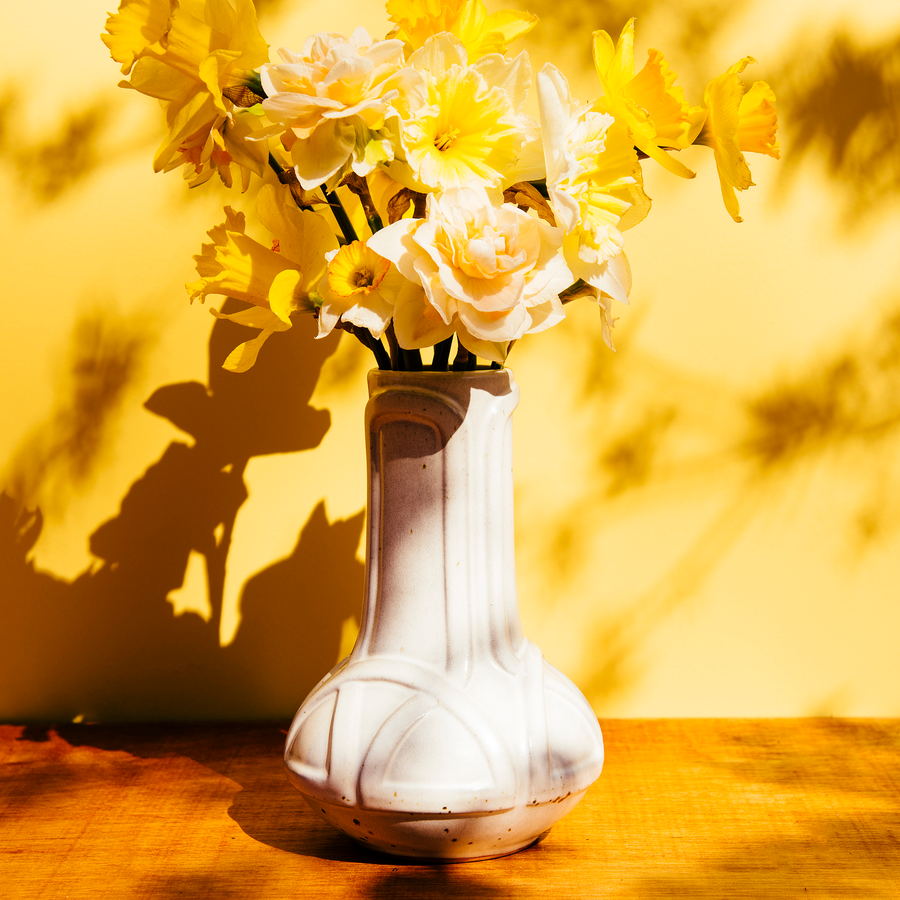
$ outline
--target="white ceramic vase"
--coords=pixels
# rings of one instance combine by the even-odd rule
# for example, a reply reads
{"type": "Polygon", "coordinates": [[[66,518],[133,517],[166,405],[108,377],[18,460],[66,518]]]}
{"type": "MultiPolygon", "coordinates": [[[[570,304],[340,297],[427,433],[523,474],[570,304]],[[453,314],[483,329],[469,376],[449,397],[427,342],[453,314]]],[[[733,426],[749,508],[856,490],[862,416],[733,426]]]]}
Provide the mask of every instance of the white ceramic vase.
{"type": "Polygon", "coordinates": [[[603,745],[598,722],[582,693],[522,634],[515,583],[511,415],[518,402],[518,389],[509,369],[469,372],[370,372],[366,424],[369,485],[366,588],[361,629],[353,651],[315,687],[296,714],[286,741],[285,761],[289,777],[313,810],[347,835],[371,847],[400,856],[445,860],[481,859],[510,853],[532,844],[575,805],[602,771],[603,745]]]}

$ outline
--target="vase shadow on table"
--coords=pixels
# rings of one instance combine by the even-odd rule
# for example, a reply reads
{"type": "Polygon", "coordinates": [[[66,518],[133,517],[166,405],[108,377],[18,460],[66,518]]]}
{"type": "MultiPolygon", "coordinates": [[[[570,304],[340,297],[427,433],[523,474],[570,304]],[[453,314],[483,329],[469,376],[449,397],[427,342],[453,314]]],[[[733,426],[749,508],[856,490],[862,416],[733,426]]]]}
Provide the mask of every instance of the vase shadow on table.
{"type": "MultiPolygon", "coordinates": [[[[0,494],[0,615],[0,719],[11,721],[123,720],[276,718],[291,715],[311,687],[336,663],[344,622],[360,613],[364,566],[355,558],[364,522],[364,512],[343,521],[329,521],[323,502],[299,526],[298,542],[286,558],[274,560],[243,583],[240,596],[241,625],[232,644],[220,647],[219,634],[227,560],[236,518],[249,494],[243,477],[249,459],[264,455],[293,453],[317,447],[330,427],[330,413],[308,405],[325,361],[337,348],[337,339],[311,340],[314,323],[305,321],[268,342],[256,367],[240,376],[220,369],[229,351],[251,335],[242,327],[220,320],[211,331],[208,386],[194,381],[160,387],[144,402],[149,411],[170,421],[193,441],[173,440],[126,492],[117,514],[94,530],[87,543],[97,561],[70,581],[36,568],[29,555],[44,525],[40,509],[24,509],[7,494],[0,494]],[[200,553],[205,564],[210,616],[174,613],[169,594],[182,587],[191,556],[200,553]]],[[[80,450],[70,438],[48,440],[56,454],[50,463],[66,472],[62,457],[80,450]]],[[[94,365],[70,374],[103,389],[103,372],[94,365]]],[[[11,476],[10,485],[34,483],[43,476],[39,470],[11,476]]],[[[102,399],[91,397],[83,415],[104,409],[102,399]]],[[[76,437],[92,429],[75,425],[72,432],[76,437]]],[[[22,465],[41,466],[26,453],[22,465]]]]}

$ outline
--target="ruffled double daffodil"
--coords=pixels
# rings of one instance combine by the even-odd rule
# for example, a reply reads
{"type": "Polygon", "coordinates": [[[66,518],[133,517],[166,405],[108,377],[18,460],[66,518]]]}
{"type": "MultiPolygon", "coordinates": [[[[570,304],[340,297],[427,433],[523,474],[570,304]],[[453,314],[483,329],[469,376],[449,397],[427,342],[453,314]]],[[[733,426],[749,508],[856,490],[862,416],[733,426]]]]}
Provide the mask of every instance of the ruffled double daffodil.
{"type": "Polygon", "coordinates": [[[779,159],[780,153],[777,138],[777,117],[774,93],[765,82],[757,82],[746,92],[739,76],[748,64],[757,62],[753,57],[745,57],[709,83],[705,91],[706,119],[695,142],[713,148],[725,208],[736,222],[742,221],[735,189],[742,191],[753,185],[750,171],[743,152],[757,152],[779,159]]]}
{"type": "Polygon", "coordinates": [[[250,303],[249,308],[230,315],[211,309],[215,317],[260,330],[257,337],[238,346],[228,357],[223,365],[230,371],[243,372],[254,365],[261,347],[271,334],[291,328],[291,315],[296,312],[313,312],[316,307],[314,292],[326,274],[326,255],[337,249],[338,242],[324,218],[314,213],[284,202],[281,191],[272,185],[265,185],[258,196],[257,213],[260,221],[273,236],[272,247],[267,247],[245,234],[245,216],[229,207],[225,207],[226,221],[207,232],[213,242],[202,246],[201,253],[194,257],[200,279],[186,286],[192,300],[204,301],[208,295],[222,295],[250,303]]]}
{"type": "Polygon", "coordinates": [[[261,173],[267,155],[263,144],[253,149],[244,144],[244,131],[256,129],[250,120],[237,125],[233,115],[234,103],[228,97],[244,90],[254,68],[268,61],[268,46],[259,34],[253,0],[126,0],[122,0],[118,12],[109,16],[102,39],[130,79],[119,83],[164,102],[168,132],[154,159],[154,171],[169,170],[184,162],[194,166],[199,176],[207,165],[219,170],[232,161],[261,173]]]}
{"type": "Polygon", "coordinates": [[[625,25],[616,45],[607,32],[600,30],[593,32],[593,54],[595,66],[603,91],[603,97],[595,104],[627,127],[636,148],[674,174],[693,179],[695,173],[665,150],[682,149],[692,144],[704,120],[704,110],[700,107],[691,107],[686,103],[682,88],[675,86],[677,76],[669,67],[659,50],[650,50],[645,66],[636,75],[634,52],[634,18],[625,25]]]}
{"type": "Polygon", "coordinates": [[[510,60],[496,54],[481,58],[470,65],[465,45],[452,34],[442,33],[427,40],[422,48],[413,53],[399,81],[401,95],[396,104],[402,120],[399,158],[388,168],[389,174],[404,186],[417,191],[441,191],[473,184],[498,188],[516,162],[529,130],[529,117],[523,112],[532,73],[527,54],[522,53],[510,60]]]}
{"type": "Polygon", "coordinates": [[[574,281],[561,253],[563,230],[524,212],[480,187],[460,187],[429,195],[425,219],[400,219],[369,238],[369,248],[394,263],[405,280],[396,298],[393,323],[399,345],[407,350],[432,346],[455,334],[463,347],[480,358],[503,363],[510,343],[528,333],[540,332],[563,320],[565,313],[558,294],[574,281]]]}
{"type": "Polygon", "coordinates": [[[539,19],[534,15],[514,10],[504,10],[489,14],[482,0],[388,0],[386,7],[390,20],[397,26],[392,36],[404,41],[409,51],[421,48],[430,37],[442,32],[449,32],[461,41],[473,62],[488,54],[495,53],[505,54],[509,43],[532,29],[539,19]]]}
{"type": "Polygon", "coordinates": [[[395,77],[403,63],[403,43],[398,40],[374,40],[364,28],[358,26],[348,38],[336,33],[318,33],[306,39],[299,52],[280,48],[282,62],[261,66],[260,78],[267,95],[263,108],[273,125],[263,132],[266,136],[280,135],[290,151],[296,174],[303,188],[310,191],[325,182],[332,190],[351,169],[359,176],[368,175],[377,165],[393,158],[393,147],[383,131],[386,118],[393,114],[391,103],[398,95],[395,77]]]}

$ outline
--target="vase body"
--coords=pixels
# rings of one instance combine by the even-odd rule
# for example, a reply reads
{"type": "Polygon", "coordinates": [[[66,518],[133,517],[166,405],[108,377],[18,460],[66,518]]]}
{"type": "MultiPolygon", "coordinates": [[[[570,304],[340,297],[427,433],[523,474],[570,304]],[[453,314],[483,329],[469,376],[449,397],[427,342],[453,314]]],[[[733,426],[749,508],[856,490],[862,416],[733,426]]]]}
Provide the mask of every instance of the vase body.
{"type": "Polygon", "coordinates": [[[452,860],[479,859],[513,852],[534,842],[577,803],[602,770],[603,746],[598,722],[582,693],[522,634],[515,587],[511,415],[518,402],[518,389],[509,369],[464,373],[370,371],[366,425],[369,489],[365,599],[360,632],[353,651],[313,689],[295,716],[287,738],[285,760],[289,778],[319,815],[353,838],[376,849],[399,856],[452,860]]]}

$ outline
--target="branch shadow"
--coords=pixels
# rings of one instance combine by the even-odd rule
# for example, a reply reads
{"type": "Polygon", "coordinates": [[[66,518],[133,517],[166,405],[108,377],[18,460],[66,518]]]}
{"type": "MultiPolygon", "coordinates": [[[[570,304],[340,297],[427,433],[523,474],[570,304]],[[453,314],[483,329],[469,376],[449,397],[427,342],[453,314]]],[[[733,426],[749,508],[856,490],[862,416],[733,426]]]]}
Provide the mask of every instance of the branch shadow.
{"type": "MultiPolygon", "coordinates": [[[[640,29],[654,14],[671,12],[668,5],[657,0],[609,0],[601,5],[588,5],[579,0],[529,0],[528,10],[538,15],[541,20],[531,39],[555,47],[563,46],[571,55],[568,63],[584,70],[592,69],[591,33],[598,29],[605,30],[615,41],[630,18],[636,18],[638,25],[638,35],[643,34],[643,40],[651,40],[651,34],[640,29]],[[575,56],[572,35],[582,35],[575,38],[575,56]]],[[[749,0],[688,0],[679,5],[677,15],[666,20],[666,25],[672,29],[664,50],[667,60],[679,74],[690,74],[696,79],[709,80],[716,74],[700,69],[698,64],[708,59],[710,48],[718,34],[743,12],[749,0]]],[[[636,67],[639,71],[644,61],[636,56],[636,67]]],[[[700,102],[698,97],[691,102],[700,102]]]]}
{"type": "Polygon", "coordinates": [[[751,786],[760,783],[771,786],[762,793],[770,809],[771,835],[756,837],[736,835],[728,848],[704,858],[694,871],[665,873],[664,869],[639,881],[641,894],[653,898],[739,896],[777,898],[826,895],[831,896],[887,898],[895,896],[897,868],[900,864],[900,794],[885,789],[900,759],[900,732],[892,720],[804,719],[805,727],[799,730],[791,720],[768,720],[765,728],[733,729],[725,740],[712,746],[695,745],[703,764],[751,786]]]}
{"type": "Polygon", "coordinates": [[[67,113],[64,119],[40,137],[25,136],[17,126],[22,120],[23,95],[28,92],[15,83],[7,82],[0,94],[0,158],[5,158],[17,174],[19,186],[26,188],[37,203],[44,206],[52,204],[91,175],[103,161],[108,161],[110,156],[109,136],[115,115],[116,104],[110,101],[110,91],[100,91],[67,113]],[[17,132],[15,143],[10,137],[15,128],[17,132]]]}
{"type": "MultiPolygon", "coordinates": [[[[553,591],[563,593],[597,565],[596,536],[658,509],[695,507],[709,511],[692,517],[691,531],[675,536],[682,548],[613,612],[598,618],[583,639],[588,672],[579,678],[579,686],[598,708],[622,698],[641,681],[647,664],[642,655],[658,630],[675,615],[689,610],[713,573],[766,511],[805,489],[810,473],[823,466],[833,467],[854,491],[841,496],[842,509],[833,526],[842,529],[847,554],[834,564],[853,566],[900,531],[900,470],[896,465],[900,424],[900,299],[895,294],[878,303],[882,313],[865,332],[845,336],[839,345],[776,377],[749,395],[735,394],[648,357],[626,342],[619,348],[616,377],[611,383],[603,371],[585,373],[583,413],[592,418],[585,437],[595,450],[591,471],[571,474],[586,486],[576,499],[546,513],[540,559],[553,576],[553,591]],[[579,526],[586,521],[600,523],[590,530],[579,526]]],[[[601,579],[595,579],[599,607],[610,602],[601,579]]]]}
{"type": "Polygon", "coordinates": [[[49,418],[26,437],[5,467],[3,478],[11,494],[23,504],[42,504],[46,512],[55,513],[64,509],[73,491],[87,487],[107,458],[106,447],[117,426],[119,415],[142,374],[147,355],[155,342],[153,325],[141,317],[121,315],[100,302],[75,321],[63,367],[56,373],[57,398],[49,418]]]}
{"type": "Polygon", "coordinates": [[[807,166],[810,157],[818,156],[823,159],[827,173],[844,196],[846,226],[858,225],[891,202],[900,194],[900,159],[896,152],[900,131],[900,39],[891,35],[875,46],[863,46],[845,29],[834,34],[826,48],[801,41],[790,62],[774,80],[790,141],[779,175],[782,186],[789,185],[807,166]]]}

